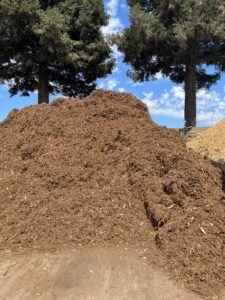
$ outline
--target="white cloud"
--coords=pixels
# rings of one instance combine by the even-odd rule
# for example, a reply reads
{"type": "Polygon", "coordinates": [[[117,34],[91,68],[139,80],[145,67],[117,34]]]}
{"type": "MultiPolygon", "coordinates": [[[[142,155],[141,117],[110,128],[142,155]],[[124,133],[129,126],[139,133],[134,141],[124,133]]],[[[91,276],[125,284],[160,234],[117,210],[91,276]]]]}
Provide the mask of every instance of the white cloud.
{"type": "Polygon", "coordinates": [[[136,87],[137,86],[143,86],[144,84],[144,82],[132,82],[132,86],[136,87]]]}
{"type": "Polygon", "coordinates": [[[9,85],[5,83],[3,84],[1,84],[1,88],[4,90],[8,90],[9,89],[9,85]]]}
{"type": "Polygon", "coordinates": [[[160,72],[158,72],[154,77],[156,80],[160,80],[164,78],[162,73],[160,72]]]}
{"type": "Polygon", "coordinates": [[[122,4],[119,6],[123,9],[128,9],[128,6],[126,4],[122,4]]]}
{"type": "Polygon", "coordinates": [[[148,101],[149,99],[149,101],[152,100],[152,99],[154,95],[153,91],[149,92],[150,93],[143,92],[144,97],[145,96],[144,100],[148,101]]]}
{"type": "MultiPolygon", "coordinates": [[[[183,88],[180,86],[174,86],[168,91],[164,91],[160,98],[154,97],[154,92],[143,93],[144,97],[143,101],[145,102],[148,107],[151,114],[157,116],[165,116],[170,117],[181,120],[184,119],[184,100],[185,96],[183,88]]],[[[221,95],[214,91],[209,91],[205,89],[200,89],[197,94],[197,103],[198,111],[197,116],[198,122],[202,125],[212,125],[220,120],[225,117],[225,98],[223,99],[221,95]]]]}
{"type": "Polygon", "coordinates": [[[122,22],[117,15],[118,13],[119,4],[119,0],[110,0],[106,5],[107,9],[108,7],[107,13],[110,15],[109,24],[101,29],[104,35],[107,35],[120,32],[124,27],[124,26],[122,23],[122,22]]]}
{"type": "Polygon", "coordinates": [[[131,87],[135,87],[144,85],[144,82],[140,82],[138,81],[136,82],[130,79],[130,80],[127,81],[127,84],[129,84],[133,86],[131,87]]]}
{"type": "Polygon", "coordinates": [[[97,89],[100,89],[113,90],[118,86],[119,82],[119,81],[115,79],[111,79],[107,81],[100,81],[97,86],[97,89]]]}
{"type": "Polygon", "coordinates": [[[174,103],[177,98],[174,98],[174,93],[173,89],[168,93],[169,92],[164,92],[160,98],[154,99],[154,92],[144,93],[144,98],[143,100],[149,108],[150,114],[158,116],[166,116],[178,119],[182,119],[183,117],[183,110],[182,108],[178,108],[174,103]]]}
{"type": "Polygon", "coordinates": [[[110,90],[112,90],[119,84],[118,80],[114,79],[109,79],[111,80],[108,80],[106,88],[110,90]]]}
{"type": "Polygon", "coordinates": [[[109,20],[109,22],[107,26],[102,27],[102,31],[104,35],[108,35],[110,34],[117,33],[123,29],[124,27],[121,21],[118,17],[111,17],[109,20]]]}
{"type": "Polygon", "coordinates": [[[118,9],[118,0],[110,0],[106,5],[106,6],[108,9],[107,13],[111,15],[112,16],[116,16],[118,9]]]}
{"type": "Polygon", "coordinates": [[[118,72],[119,70],[118,65],[116,65],[113,70],[112,73],[114,74],[118,72]]]}
{"type": "Polygon", "coordinates": [[[171,91],[175,98],[182,100],[184,100],[185,96],[184,89],[182,87],[178,86],[174,86],[171,90],[171,91]]]}
{"type": "Polygon", "coordinates": [[[100,81],[97,85],[97,89],[104,89],[105,87],[105,83],[102,81],[100,81]]]}
{"type": "Polygon", "coordinates": [[[116,45],[112,45],[114,46],[111,46],[111,49],[113,53],[113,55],[116,60],[115,66],[112,73],[114,74],[118,72],[119,72],[119,66],[121,66],[122,58],[122,53],[118,51],[118,49],[116,45]]]}
{"type": "Polygon", "coordinates": [[[125,88],[120,88],[117,90],[121,93],[124,93],[125,92],[125,88]]]}
{"type": "Polygon", "coordinates": [[[117,45],[112,45],[111,48],[115,57],[118,59],[122,57],[123,55],[119,50],[118,52],[118,48],[117,45]]]}

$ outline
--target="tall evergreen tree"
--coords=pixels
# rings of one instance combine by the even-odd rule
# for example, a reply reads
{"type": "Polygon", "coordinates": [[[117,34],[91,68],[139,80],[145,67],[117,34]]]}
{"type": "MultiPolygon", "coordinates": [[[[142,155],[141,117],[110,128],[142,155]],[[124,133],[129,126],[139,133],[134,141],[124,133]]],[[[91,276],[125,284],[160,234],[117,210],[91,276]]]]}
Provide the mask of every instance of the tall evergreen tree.
{"type": "Polygon", "coordinates": [[[0,82],[8,82],[10,94],[14,95],[20,92],[24,95],[29,95],[29,93],[38,90],[38,103],[49,102],[49,93],[62,93],[68,96],[75,96],[84,97],[94,89],[96,79],[103,77],[112,71],[114,63],[110,48],[106,42],[101,32],[101,27],[107,25],[107,18],[102,0],[0,0],[0,82]]]}
{"type": "Polygon", "coordinates": [[[176,83],[184,83],[185,89],[185,126],[196,126],[196,91],[200,88],[208,88],[220,78],[220,72],[216,67],[214,73],[208,73],[207,66],[215,65],[224,58],[219,50],[225,36],[225,6],[223,0],[167,0],[127,0],[130,7],[130,18],[131,24],[129,28],[125,29],[121,35],[115,39],[119,48],[125,55],[124,61],[131,64],[132,68],[128,74],[136,81],[143,81],[152,79],[159,71],[176,83]]]}

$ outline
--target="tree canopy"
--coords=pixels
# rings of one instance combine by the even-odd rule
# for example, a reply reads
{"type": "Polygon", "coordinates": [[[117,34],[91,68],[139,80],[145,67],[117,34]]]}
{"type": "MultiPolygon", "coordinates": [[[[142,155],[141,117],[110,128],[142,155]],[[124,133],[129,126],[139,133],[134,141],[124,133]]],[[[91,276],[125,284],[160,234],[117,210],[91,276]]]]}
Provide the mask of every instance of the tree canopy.
{"type": "Polygon", "coordinates": [[[39,95],[39,103],[49,101],[49,93],[60,93],[70,96],[84,97],[94,89],[96,79],[103,77],[112,71],[114,62],[109,45],[106,42],[101,31],[101,27],[106,25],[108,21],[102,0],[0,0],[0,82],[8,82],[10,95],[14,95],[20,92],[25,96],[38,89],[39,95]]]}
{"type": "Polygon", "coordinates": [[[176,83],[185,83],[185,126],[196,126],[196,90],[203,87],[208,88],[220,78],[220,70],[218,66],[224,59],[224,53],[220,48],[224,45],[225,33],[225,8],[224,1],[220,0],[210,1],[212,0],[170,0],[166,1],[162,0],[127,0],[130,7],[130,19],[131,23],[130,27],[125,29],[121,35],[116,39],[119,48],[125,55],[124,61],[131,64],[132,67],[128,74],[136,81],[147,81],[151,79],[159,72],[168,77],[176,83]],[[215,71],[210,73],[206,67],[211,65],[215,67],[215,71]]]}

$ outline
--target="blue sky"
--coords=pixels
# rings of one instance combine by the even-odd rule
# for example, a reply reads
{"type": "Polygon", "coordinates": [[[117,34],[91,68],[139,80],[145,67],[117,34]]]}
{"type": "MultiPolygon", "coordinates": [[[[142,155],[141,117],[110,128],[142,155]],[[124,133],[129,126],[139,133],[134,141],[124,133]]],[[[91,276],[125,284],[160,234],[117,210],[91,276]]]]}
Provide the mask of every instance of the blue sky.
{"type": "MultiPolygon", "coordinates": [[[[126,75],[129,66],[123,63],[123,56],[113,47],[114,54],[117,60],[117,64],[112,74],[104,79],[98,80],[98,88],[107,89],[122,92],[130,92],[145,102],[148,106],[151,116],[156,123],[170,127],[182,127],[184,123],[183,117],[184,99],[184,94],[183,87],[172,83],[168,78],[164,78],[161,74],[157,74],[157,80],[144,83],[134,83],[126,75]]],[[[207,126],[212,125],[225,117],[225,76],[222,76],[221,80],[209,90],[200,90],[197,95],[198,103],[198,126],[207,126]]],[[[103,31],[106,34],[120,31],[129,25],[129,11],[125,0],[105,0],[105,9],[111,16],[109,24],[103,31]]],[[[10,98],[6,85],[0,87],[0,101],[1,105],[0,114],[0,120],[3,120],[13,108],[22,108],[28,105],[37,104],[37,95],[33,94],[29,97],[23,97],[17,96],[10,98]]],[[[51,96],[52,100],[55,96],[51,96]]]]}

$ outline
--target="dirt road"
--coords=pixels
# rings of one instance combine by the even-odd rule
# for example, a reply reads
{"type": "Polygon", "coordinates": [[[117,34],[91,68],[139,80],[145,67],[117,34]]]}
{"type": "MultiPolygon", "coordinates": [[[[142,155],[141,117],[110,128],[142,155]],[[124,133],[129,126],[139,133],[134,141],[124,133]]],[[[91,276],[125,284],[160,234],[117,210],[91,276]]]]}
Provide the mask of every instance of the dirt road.
{"type": "Polygon", "coordinates": [[[35,299],[51,300],[55,299],[76,300],[177,300],[199,300],[198,296],[177,288],[166,276],[149,265],[145,257],[140,258],[136,253],[124,250],[110,249],[101,250],[96,249],[71,251],[62,254],[34,254],[27,256],[19,256],[15,257],[11,255],[0,260],[0,299],[26,300],[35,299]]]}

